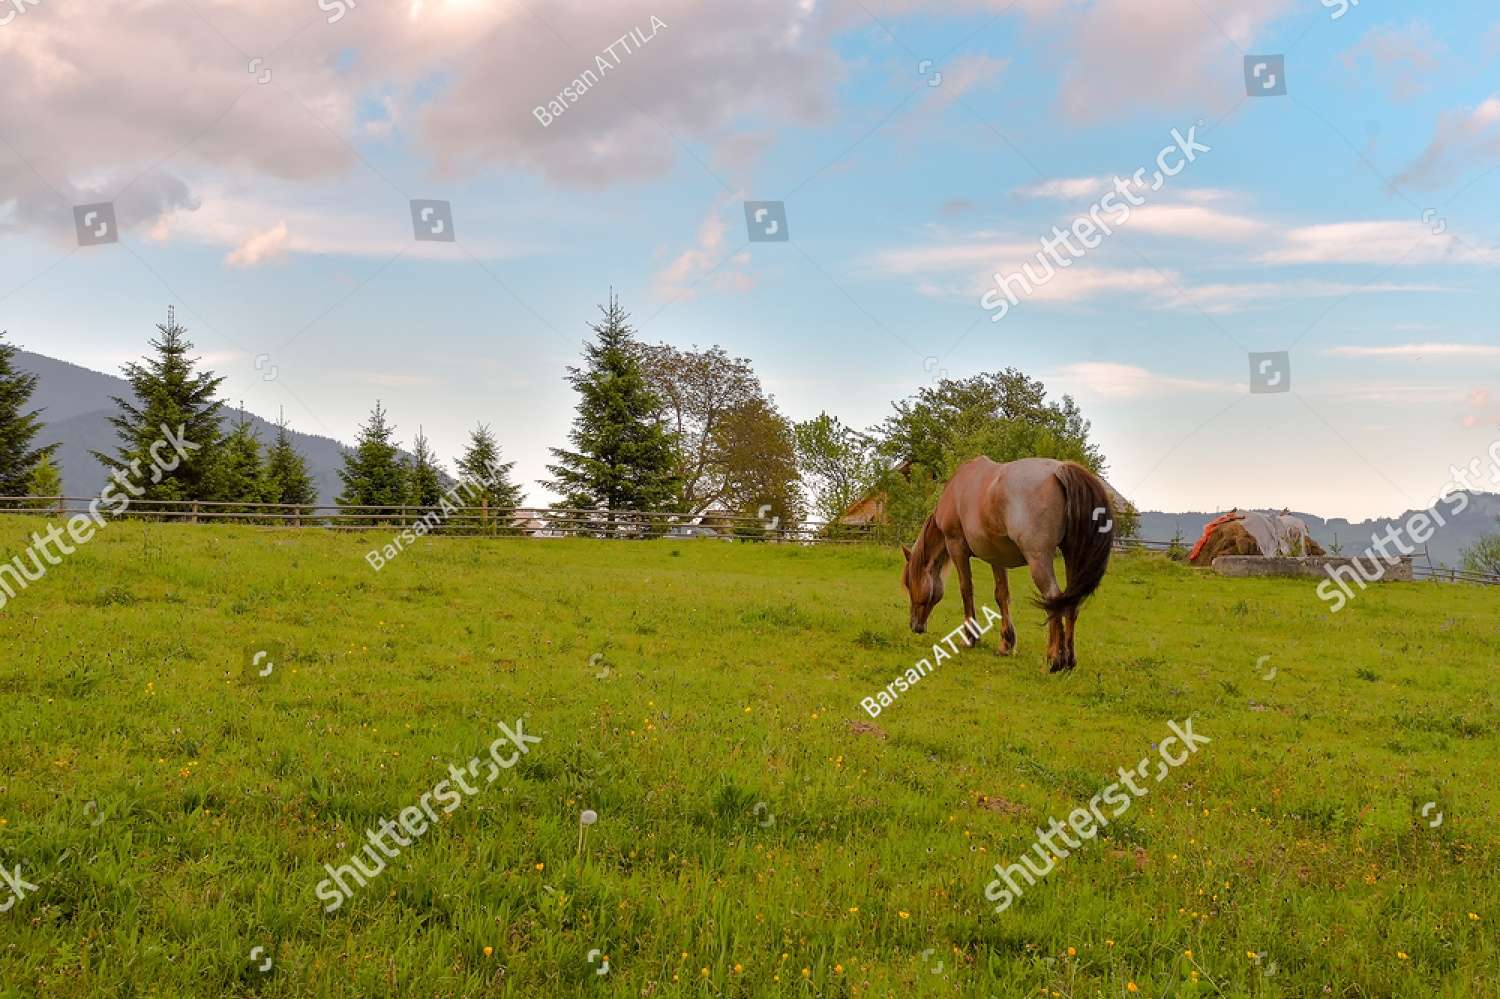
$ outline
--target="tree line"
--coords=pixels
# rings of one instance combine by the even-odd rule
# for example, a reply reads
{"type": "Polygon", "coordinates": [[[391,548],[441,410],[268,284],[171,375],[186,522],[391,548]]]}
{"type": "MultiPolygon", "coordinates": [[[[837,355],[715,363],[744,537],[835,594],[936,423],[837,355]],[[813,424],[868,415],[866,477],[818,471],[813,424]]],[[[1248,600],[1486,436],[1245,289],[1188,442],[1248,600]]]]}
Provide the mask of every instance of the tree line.
{"type": "MultiPolygon", "coordinates": [[[[858,431],[825,412],[801,423],[790,420],[764,389],[750,361],[715,346],[703,349],[642,342],[614,293],[593,323],[580,362],[565,374],[578,399],[566,446],[553,448],[543,485],[561,497],[554,507],[594,511],[645,511],[681,514],[690,519],[719,514],[798,523],[810,517],[833,523],[864,497],[879,494],[886,520],[907,533],[929,512],[941,485],[960,461],[979,453],[1004,461],[1032,454],[1072,459],[1102,472],[1103,460],[1072,398],[1048,401],[1043,384],[1013,369],[957,380],[945,378],[894,404],[894,413],[877,427],[858,431]]],[[[230,423],[219,390],[225,378],[198,369],[186,331],[170,312],[144,358],[123,368],[131,398],[115,398],[117,449],[93,454],[111,472],[143,467],[165,424],[199,446],[171,475],[138,484],[144,499],[171,503],[214,502],[249,511],[252,504],[282,504],[310,514],[317,492],[305,459],[293,445],[284,417],[270,446],[263,445],[245,414],[230,423]]],[[[435,507],[453,480],[420,430],[405,451],[380,400],[344,452],[337,503],[352,521],[366,508],[435,507]]],[[[24,412],[37,378],[13,368],[14,349],[0,340],[0,495],[58,496],[62,488],[52,458],[57,445],[32,446],[43,425],[38,412],[24,412]]],[[[469,513],[482,519],[523,505],[525,496],[488,425],[476,426],[454,468],[458,478],[483,486],[470,492],[469,513]]]]}
{"type": "MultiPolygon", "coordinates": [[[[687,348],[643,342],[613,292],[590,328],[580,361],[564,373],[578,400],[566,444],[552,449],[543,485],[559,497],[555,508],[596,511],[603,520],[619,510],[675,513],[694,520],[719,514],[798,523],[810,518],[834,523],[862,501],[877,508],[871,518],[908,537],[932,509],[939,491],[959,463],[979,454],[1002,462],[1035,455],[1074,460],[1103,475],[1105,461],[1072,397],[1049,398],[1044,384],[1013,368],[956,379],[943,377],[892,403],[892,412],[876,426],[858,430],[825,411],[800,423],[789,419],[763,387],[750,361],[716,346],[687,348]]],[[[263,446],[247,417],[227,422],[219,390],[224,379],[197,368],[186,332],[169,313],[141,362],[124,367],[132,398],[115,400],[117,448],[95,456],[113,471],[143,460],[164,426],[183,427],[200,450],[158,483],[142,483],[145,498],[175,502],[276,503],[308,511],[316,501],[315,485],[282,420],[273,443],[263,446]]],[[[351,520],[369,507],[435,507],[456,477],[484,487],[468,493],[468,513],[484,521],[523,505],[526,496],[489,425],[476,425],[450,475],[420,429],[406,450],[379,400],[343,457],[337,502],[351,520]]],[[[42,427],[39,413],[25,411],[37,378],[14,369],[12,348],[0,338],[0,495],[56,495],[61,491],[52,457],[57,445],[33,445],[42,427]]]]}

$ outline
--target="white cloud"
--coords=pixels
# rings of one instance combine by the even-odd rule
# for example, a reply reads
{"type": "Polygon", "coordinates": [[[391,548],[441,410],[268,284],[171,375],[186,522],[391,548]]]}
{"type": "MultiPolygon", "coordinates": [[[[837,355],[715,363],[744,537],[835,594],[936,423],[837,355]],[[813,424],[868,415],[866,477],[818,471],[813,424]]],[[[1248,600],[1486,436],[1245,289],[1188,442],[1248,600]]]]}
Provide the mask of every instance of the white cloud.
{"type": "Polygon", "coordinates": [[[1349,345],[1330,348],[1325,352],[1332,356],[1355,357],[1390,357],[1409,358],[1432,357],[1469,358],[1500,358],[1500,345],[1445,343],[1413,343],[1409,344],[1378,346],[1349,345]]]}
{"type": "Polygon", "coordinates": [[[252,268],[264,263],[279,262],[285,258],[288,247],[288,229],[284,220],[271,228],[251,235],[225,257],[225,264],[231,267],[252,268]]]}
{"type": "Polygon", "coordinates": [[[1237,74],[1224,72],[1224,65],[1238,65],[1240,52],[1250,49],[1263,27],[1292,8],[1292,0],[1245,0],[1233,5],[1207,5],[1198,0],[1098,0],[1086,9],[1063,3],[1048,6],[1049,26],[1062,31],[1063,72],[1059,99],[1063,115],[1076,122],[1095,123],[1127,111],[1202,107],[1203,102],[1228,108],[1243,96],[1237,74]]]}
{"type": "Polygon", "coordinates": [[[812,0],[751,0],[727,6],[696,0],[554,0],[544,6],[458,0],[360,5],[329,25],[311,0],[220,0],[204,4],[157,0],[96,0],[86,5],[57,3],[0,33],[0,64],[6,65],[5,137],[36,169],[0,148],[0,189],[13,204],[0,217],[0,228],[38,227],[71,237],[71,204],[114,199],[122,230],[132,232],[197,207],[203,189],[231,181],[327,183],[360,169],[358,143],[389,140],[443,174],[517,168],[568,186],[600,188],[663,176],[689,144],[707,149],[717,163],[743,156],[745,132],[773,133],[789,124],[819,124],[831,118],[844,66],[827,40],[824,14],[812,0]],[[612,46],[619,60],[582,99],[546,129],[533,117],[531,108],[552,98],[612,46]],[[653,17],[666,24],[646,43],[620,39],[651,35],[653,17]],[[248,59],[267,53],[256,75],[246,73],[248,59]]]}
{"type": "Polygon", "coordinates": [[[1439,187],[1452,180],[1471,165],[1500,156],[1500,93],[1490,97],[1472,109],[1442,112],[1439,116],[1432,140],[1422,154],[1394,180],[1397,185],[1406,184],[1429,189],[1439,187]]]}
{"type": "Polygon", "coordinates": [[[957,101],[979,87],[999,77],[1010,65],[1010,59],[995,59],[981,53],[960,57],[940,68],[942,79],[940,85],[929,89],[928,104],[934,107],[946,106],[957,101]]]}
{"type": "Polygon", "coordinates": [[[700,225],[696,246],[680,253],[655,275],[654,284],[657,297],[668,300],[692,299],[705,287],[721,291],[745,292],[754,287],[754,279],[742,269],[749,263],[750,257],[747,251],[736,252],[726,260],[728,242],[726,238],[727,226],[723,213],[732,204],[738,208],[738,202],[731,199],[721,199],[708,214],[700,225]]]}
{"type": "Polygon", "coordinates": [[[1060,370],[1061,380],[1086,392],[1108,399],[1158,398],[1185,394],[1224,393],[1244,390],[1244,386],[1233,383],[1183,378],[1156,373],[1137,366],[1106,362],[1084,362],[1065,366],[1060,370]]]}
{"type": "Polygon", "coordinates": [[[1103,193],[1110,188],[1114,178],[1106,176],[1082,177],[1059,178],[1017,188],[1013,193],[1025,197],[1070,200],[1087,200],[1103,193]]]}
{"type": "Polygon", "coordinates": [[[1012,269],[1015,261],[1035,256],[1040,245],[1037,241],[1027,242],[1018,240],[1001,242],[987,241],[971,241],[880,251],[871,258],[877,270],[886,275],[909,275],[974,271],[987,273],[1002,269],[1012,269]]]}
{"type": "Polygon", "coordinates": [[[1257,238],[1269,228],[1267,223],[1247,216],[1235,214],[1197,204],[1147,204],[1132,210],[1129,220],[1122,228],[1142,230],[1160,235],[1215,241],[1242,242],[1257,238]]]}
{"type": "MultiPolygon", "coordinates": [[[[1482,262],[1462,244],[1454,233],[1433,233],[1429,224],[1417,220],[1330,223],[1299,227],[1284,233],[1281,247],[1260,254],[1260,262],[1280,264],[1309,263],[1361,263],[1391,265],[1403,260],[1408,265],[1467,259],[1471,263],[1482,262]]],[[[1476,247],[1475,241],[1467,240],[1468,247],[1476,247]]]]}
{"type": "Polygon", "coordinates": [[[1441,69],[1444,60],[1452,57],[1446,46],[1433,37],[1430,27],[1419,19],[1403,26],[1383,25],[1371,28],[1358,43],[1339,56],[1350,73],[1371,75],[1377,84],[1387,88],[1391,97],[1400,100],[1411,99],[1427,89],[1427,79],[1441,69]]]}
{"type": "MultiPolygon", "coordinates": [[[[1183,285],[1193,305],[1211,314],[1224,314],[1260,306],[1272,306],[1302,299],[1340,297],[1356,295],[1425,292],[1444,292],[1452,290],[1440,285],[1408,283],[1380,282],[1365,284],[1310,280],[1294,281],[1219,283],[1196,285],[1183,285]]],[[[1174,304],[1188,305],[1187,299],[1174,304]]]]}

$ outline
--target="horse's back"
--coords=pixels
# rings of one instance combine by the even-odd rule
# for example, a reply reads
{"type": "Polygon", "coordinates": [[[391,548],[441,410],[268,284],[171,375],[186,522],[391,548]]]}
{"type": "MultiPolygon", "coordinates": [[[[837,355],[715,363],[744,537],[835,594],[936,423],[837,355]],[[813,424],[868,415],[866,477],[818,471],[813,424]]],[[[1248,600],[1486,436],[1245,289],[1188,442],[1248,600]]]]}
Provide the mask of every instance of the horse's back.
{"type": "Polygon", "coordinates": [[[1014,567],[1025,563],[1025,552],[1048,550],[1055,545],[1063,524],[1063,491],[1057,476],[1067,463],[1049,458],[1027,458],[1003,464],[981,456],[963,463],[955,472],[940,503],[944,532],[960,532],[971,551],[982,559],[1014,567]]]}

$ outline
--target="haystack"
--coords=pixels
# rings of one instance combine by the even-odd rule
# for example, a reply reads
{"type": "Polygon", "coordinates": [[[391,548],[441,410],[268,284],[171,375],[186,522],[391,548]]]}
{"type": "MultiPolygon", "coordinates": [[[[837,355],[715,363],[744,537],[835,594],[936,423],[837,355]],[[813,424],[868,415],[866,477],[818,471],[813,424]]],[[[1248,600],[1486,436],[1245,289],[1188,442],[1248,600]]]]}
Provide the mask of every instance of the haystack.
{"type": "MultiPolygon", "coordinates": [[[[1191,559],[1191,564],[1199,566],[1210,566],[1216,557],[1223,555],[1263,555],[1261,547],[1239,519],[1224,519],[1222,523],[1212,524],[1200,540],[1191,559]]],[[[1309,537],[1305,556],[1322,556],[1327,553],[1317,542],[1309,537]]]]}

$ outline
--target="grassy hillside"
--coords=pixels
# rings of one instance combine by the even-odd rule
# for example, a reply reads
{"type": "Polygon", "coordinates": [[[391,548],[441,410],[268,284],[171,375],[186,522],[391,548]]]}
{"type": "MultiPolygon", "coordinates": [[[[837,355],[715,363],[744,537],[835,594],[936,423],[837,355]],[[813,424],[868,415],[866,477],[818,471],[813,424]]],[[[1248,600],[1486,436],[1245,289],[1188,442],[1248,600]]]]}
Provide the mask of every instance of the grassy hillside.
{"type": "MultiPolygon", "coordinates": [[[[930,651],[933,638],[908,633],[896,552],[686,542],[424,541],[376,575],[361,557],[378,539],[116,523],[0,611],[0,862],[39,888],[0,916],[0,995],[362,996],[611,995],[1494,996],[1500,989],[1500,766],[1500,621],[1495,592],[1418,583],[1381,586],[1331,616],[1306,582],[1219,579],[1149,557],[1119,559],[1080,622],[1076,674],[1045,673],[1041,615],[1018,599],[1020,652],[1003,659],[988,645],[946,661],[873,721],[858,704],[930,651]],[[999,915],[984,895],[993,863],[1015,861],[1050,819],[1082,806],[1188,717],[1210,742],[999,915]],[[328,865],[346,863],[367,829],[409,807],[518,720],[542,742],[417,839],[331,915],[315,893],[328,865]],[[261,649],[276,666],[265,679],[246,664],[261,649]],[[579,814],[598,811],[581,856],[579,814]]],[[[0,551],[18,552],[37,522],[0,519],[0,551]]],[[[939,635],[960,623],[955,592],[933,617],[939,635]]]]}

